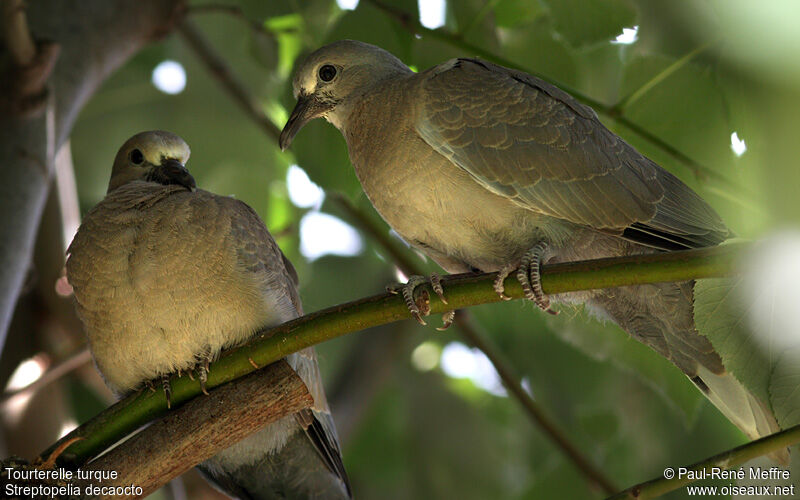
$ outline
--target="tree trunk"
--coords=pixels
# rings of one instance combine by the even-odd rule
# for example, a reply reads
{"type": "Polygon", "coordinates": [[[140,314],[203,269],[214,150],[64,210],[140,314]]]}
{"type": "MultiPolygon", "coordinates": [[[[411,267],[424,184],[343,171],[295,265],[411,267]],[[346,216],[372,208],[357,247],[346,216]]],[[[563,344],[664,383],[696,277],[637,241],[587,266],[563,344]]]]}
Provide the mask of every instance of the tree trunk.
{"type": "Polygon", "coordinates": [[[6,10],[3,14],[4,51],[12,55],[25,41],[16,28],[27,23],[38,53],[27,65],[19,63],[16,57],[3,57],[9,64],[0,71],[0,84],[4,101],[0,107],[0,214],[0,236],[0,349],[4,345],[6,332],[29,267],[36,233],[52,176],[54,154],[69,137],[76,116],[104,79],[144,46],[167,35],[182,18],[185,11],[185,0],[39,0],[30,4],[24,17],[11,21],[9,16],[20,14],[6,10]]]}

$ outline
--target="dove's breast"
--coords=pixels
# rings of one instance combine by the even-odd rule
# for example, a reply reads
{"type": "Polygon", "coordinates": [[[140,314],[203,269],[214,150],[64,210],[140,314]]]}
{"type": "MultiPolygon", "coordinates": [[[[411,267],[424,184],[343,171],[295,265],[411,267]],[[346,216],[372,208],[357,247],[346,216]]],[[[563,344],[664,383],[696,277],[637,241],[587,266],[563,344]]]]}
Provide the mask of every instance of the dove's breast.
{"type": "Polygon", "coordinates": [[[91,349],[98,366],[110,385],[121,392],[133,389],[143,381],[193,366],[197,355],[217,352],[224,347],[241,342],[265,325],[281,323],[296,315],[286,294],[267,294],[263,272],[244,269],[236,252],[230,214],[225,211],[226,203],[215,203],[215,195],[202,191],[175,192],[175,188],[153,187],[132,192],[125,186],[113,192],[87,215],[71,247],[67,267],[68,278],[74,290],[79,313],[84,320],[91,349]]]}

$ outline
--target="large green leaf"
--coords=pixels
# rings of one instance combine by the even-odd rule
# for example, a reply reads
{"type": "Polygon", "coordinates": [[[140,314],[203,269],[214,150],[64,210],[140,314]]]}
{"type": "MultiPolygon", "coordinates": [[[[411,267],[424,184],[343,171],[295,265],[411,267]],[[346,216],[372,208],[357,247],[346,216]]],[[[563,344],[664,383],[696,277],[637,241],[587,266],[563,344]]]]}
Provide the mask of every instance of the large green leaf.
{"type": "Polygon", "coordinates": [[[709,338],[714,348],[719,354],[726,368],[749,390],[764,402],[769,403],[770,372],[775,361],[764,348],[764,339],[756,339],[756,333],[748,329],[748,316],[751,305],[744,303],[742,289],[745,283],[742,277],[698,280],[695,286],[695,296],[694,315],[696,326],[699,332],[709,338]]]}
{"type": "Polygon", "coordinates": [[[784,428],[800,424],[800,348],[794,348],[783,351],[779,356],[772,372],[770,389],[771,401],[778,423],[784,428]]]}
{"type": "Polygon", "coordinates": [[[630,28],[636,24],[636,12],[626,0],[542,0],[548,7],[558,32],[574,47],[581,47],[613,40],[626,27],[630,28]]]}

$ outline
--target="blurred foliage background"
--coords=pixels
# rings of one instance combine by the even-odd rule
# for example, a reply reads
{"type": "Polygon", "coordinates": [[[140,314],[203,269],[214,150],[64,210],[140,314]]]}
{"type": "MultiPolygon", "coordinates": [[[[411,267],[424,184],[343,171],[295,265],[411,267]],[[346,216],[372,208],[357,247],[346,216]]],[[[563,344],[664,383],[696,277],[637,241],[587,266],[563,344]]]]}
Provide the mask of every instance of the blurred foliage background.
{"type": "MultiPolygon", "coordinates": [[[[419,71],[456,56],[479,56],[530,71],[594,103],[605,124],[699,192],[739,236],[753,239],[800,222],[800,171],[796,159],[800,101],[800,5],[790,0],[759,3],[746,0],[676,0],[669,2],[625,0],[360,0],[229,1],[211,4],[191,1],[188,16],[257,106],[280,129],[294,104],[290,81],[296,59],[332,40],[350,38],[380,45],[419,71]]],[[[369,218],[378,220],[356,179],[340,133],[320,119],[306,126],[288,153],[278,150],[276,138],[246,115],[186,40],[176,32],[140,53],[106,82],[78,117],[71,143],[80,212],[84,213],[104,196],[114,154],[125,139],[141,130],[166,129],[182,135],[193,149],[189,167],[202,189],[235,196],[253,206],[299,271],[306,313],[378,292],[399,276],[375,238],[345,225],[354,223],[334,199],[338,193],[369,218]]],[[[506,393],[487,359],[466,344],[455,328],[442,333],[409,321],[337,339],[317,347],[328,393],[341,434],[345,461],[357,499],[457,498],[466,499],[603,498],[506,393]]],[[[474,323],[522,378],[526,389],[583,454],[620,489],[661,474],[664,468],[693,462],[747,441],[676,368],[611,324],[600,323],[578,308],[564,308],[557,318],[540,314],[533,305],[517,301],[474,308],[471,313],[474,323]]],[[[13,388],[80,350],[84,339],[69,300],[52,292],[64,259],[58,212],[51,202],[41,229],[31,287],[19,306],[0,367],[0,383],[13,388]]],[[[111,401],[92,365],[82,366],[30,396],[3,399],[3,437],[9,453],[33,457],[70,427],[91,417],[111,401]]],[[[157,493],[157,498],[218,496],[191,474],[182,485],[157,493]]],[[[412,254],[417,264],[432,272],[437,267],[412,254]]]]}

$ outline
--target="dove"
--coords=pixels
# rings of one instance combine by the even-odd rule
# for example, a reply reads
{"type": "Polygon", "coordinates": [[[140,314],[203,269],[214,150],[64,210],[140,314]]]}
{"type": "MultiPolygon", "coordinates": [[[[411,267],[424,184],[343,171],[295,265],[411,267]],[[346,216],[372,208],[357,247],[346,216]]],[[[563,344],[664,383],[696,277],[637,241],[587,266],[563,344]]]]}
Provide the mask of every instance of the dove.
{"type": "MultiPolygon", "coordinates": [[[[165,131],[148,131],[132,136],[116,154],[106,197],[88,212],[68,250],[67,278],[74,291],[76,307],[85,327],[92,355],[108,386],[120,396],[161,380],[173,372],[196,370],[202,382],[207,374],[209,364],[223,349],[246,342],[260,329],[302,316],[296,273],[256,213],[243,202],[196,188],[195,181],[185,166],[191,150],[179,136],[165,131]]],[[[350,490],[333,421],[326,401],[315,353],[309,348],[284,358],[305,383],[314,400],[314,407],[278,420],[199,465],[212,482],[232,496],[245,499],[290,498],[350,498],[350,490]]]]}
{"type": "MultiPolygon", "coordinates": [[[[499,272],[494,288],[503,298],[503,281],[514,269],[527,297],[544,310],[550,310],[550,300],[584,304],[598,316],[610,320],[677,366],[731,422],[753,439],[780,430],[767,404],[748,391],[727,369],[708,339],[697,332],[693,318],[693,282],[661,283],[547,296],[538,281],[541,264],[651,253],[718,245],[732,234],[715,211],[679,179],[634,149],[600,122],[595,112],[552,84],[525,73],[477,59],[456,58],[416,74],[387,50],[361,42],[344,39],[316,50],[297,66],[292,86],[297,102],[280,136],[279,145],[285,151],[298,131],[311,120],[323,117],[343,134],[352,164],[365,193],[380,215],[402,238],[451,273],[472,272],[499,272]]],[[[404,289],[410,311],[419,319],[419,308],[408,298],[419,276],[404,289]]],[[[443,297],[440,281],[432,275],[433,289],[443,297]]]]}

